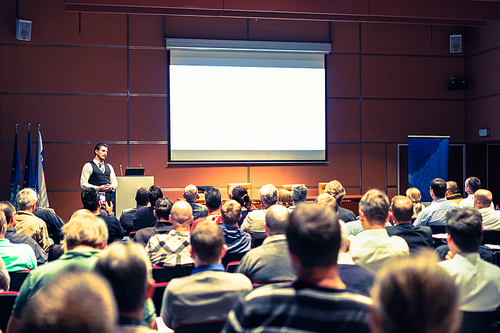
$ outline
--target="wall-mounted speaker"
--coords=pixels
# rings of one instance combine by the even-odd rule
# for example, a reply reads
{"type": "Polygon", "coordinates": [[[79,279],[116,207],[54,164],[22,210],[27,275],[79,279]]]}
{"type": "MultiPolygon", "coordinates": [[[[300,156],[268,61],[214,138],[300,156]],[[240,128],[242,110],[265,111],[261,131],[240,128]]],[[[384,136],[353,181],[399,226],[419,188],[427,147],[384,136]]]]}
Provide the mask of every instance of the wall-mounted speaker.
{"type": "Polygon", "coordinates": [[[26,41],[30,41],[31,37],[32,21],[17,19],[16,20],[16,39],[26,41]]]}
{"type": "Polygon", "coordinates": [[[452,34],[454,35],[450,35],[450,53],[461,53],[462,51],[462,35],[458,35],[452,34]]]}

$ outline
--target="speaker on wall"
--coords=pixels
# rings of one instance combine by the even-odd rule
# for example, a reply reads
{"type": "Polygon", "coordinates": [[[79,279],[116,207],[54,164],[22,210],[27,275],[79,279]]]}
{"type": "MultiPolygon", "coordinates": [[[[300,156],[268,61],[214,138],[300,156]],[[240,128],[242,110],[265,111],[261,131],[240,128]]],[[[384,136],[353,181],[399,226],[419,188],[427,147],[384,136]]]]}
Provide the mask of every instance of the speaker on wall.
{"type": "Polygon", "coordinates": [[[462,51],[462,35],[458,35],[452,34],[454,35],[450,35],[450,53],[461,53],[462,51]]]}
{"type": "Polygon", "coordinates": [[[32,21],[17,19],[16,20],[16,39],[26,41],[30,41],[31,37],[32,21]]]}

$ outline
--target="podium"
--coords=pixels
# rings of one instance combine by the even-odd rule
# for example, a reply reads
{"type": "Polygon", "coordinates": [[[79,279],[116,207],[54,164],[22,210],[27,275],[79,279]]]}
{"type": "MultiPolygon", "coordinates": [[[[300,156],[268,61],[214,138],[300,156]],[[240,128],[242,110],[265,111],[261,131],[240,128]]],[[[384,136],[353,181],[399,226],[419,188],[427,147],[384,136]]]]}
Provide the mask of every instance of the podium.
{"type": "Polygon", "coordinates": [[[135,196],[137,191],[140,187],[144,187],[148,188],[154,184],[154,176],[126,176],[122,177],[117,177],[118,185],[116,191],[116,216],[119,220],[123,210],[129,208],[134,208],[138,205],[135,200],[135,196]]]}

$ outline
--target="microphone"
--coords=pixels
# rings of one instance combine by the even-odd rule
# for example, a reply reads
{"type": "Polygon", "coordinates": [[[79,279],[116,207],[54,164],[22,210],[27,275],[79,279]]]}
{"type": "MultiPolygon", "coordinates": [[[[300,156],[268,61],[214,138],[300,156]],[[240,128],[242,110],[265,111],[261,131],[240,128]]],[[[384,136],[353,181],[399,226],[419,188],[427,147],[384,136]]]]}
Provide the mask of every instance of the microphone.
{"type": "Polygon", "coordinates": [[[120,166],[121,175],[123,178],[123,174],[122,165],[118,165],[120,166]]]}

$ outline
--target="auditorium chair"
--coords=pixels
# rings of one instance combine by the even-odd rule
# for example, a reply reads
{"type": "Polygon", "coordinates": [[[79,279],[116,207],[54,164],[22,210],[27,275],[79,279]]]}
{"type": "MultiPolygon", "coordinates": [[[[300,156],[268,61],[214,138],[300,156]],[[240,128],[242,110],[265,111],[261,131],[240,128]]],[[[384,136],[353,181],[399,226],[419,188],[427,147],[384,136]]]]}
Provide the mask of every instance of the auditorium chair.
{"type": "Polygon", "coordinates": [[[282,185],[282,189],[290,191],[292,190],[293,186],[298,185],[304,185],[305,187],[305,184],[289,184],[285,185],[282,185]]]}
{"type": "Polygon", "coordinates": [[[226,272],[230,272],[231,273],[235,272],[237,268],[241,262],[242,261],[230,261],[232,262],[228,262],[225,268],[226,268],[226,272]]]}
{"type": "Polygon", "coordinates": [[[32,270],[20,270],[22,271],[9,272],[10,278],[11,278],[9,290],[12,291],[19,291],[24,281],[28,275],[31,271],[32,270]]]}
{"type": "Polygon", "coordinates": [[[187,324],[181,324],[174,328],[174,333],[201,333],[199,332],[207,333],[220,333],[226,321],[209,321],[211,322],[206,322],[187,324]]]}
{"type": "Polygon", "coordinates": [[[161,283],[156,283],[152,286],[154,286],[154,291],[152,299],[155,306],[157,316],[161,316],[161,309],[163,297],[164,292],[169,283],[170,282],[159,282],[161,283]]]}
{"type": "Polygon", "coordinates": [[[16,298],[19,293],[16,291],[2,291],[4,292],[0,292],[0,329],[2,332],[6,332],[7,325],[13,308],[14,303],[16,298]]]}
{"type": "Polygon", "coordinates": [[[181,265],[183,266],[178,265],[178,266],[165,267],[157,266],[152,266],[152,272],[153,278],[157,283],[164,282],[168,282],[172,279],[177,277],[181,277],[190,275],[195,265],[181,265]]]}

